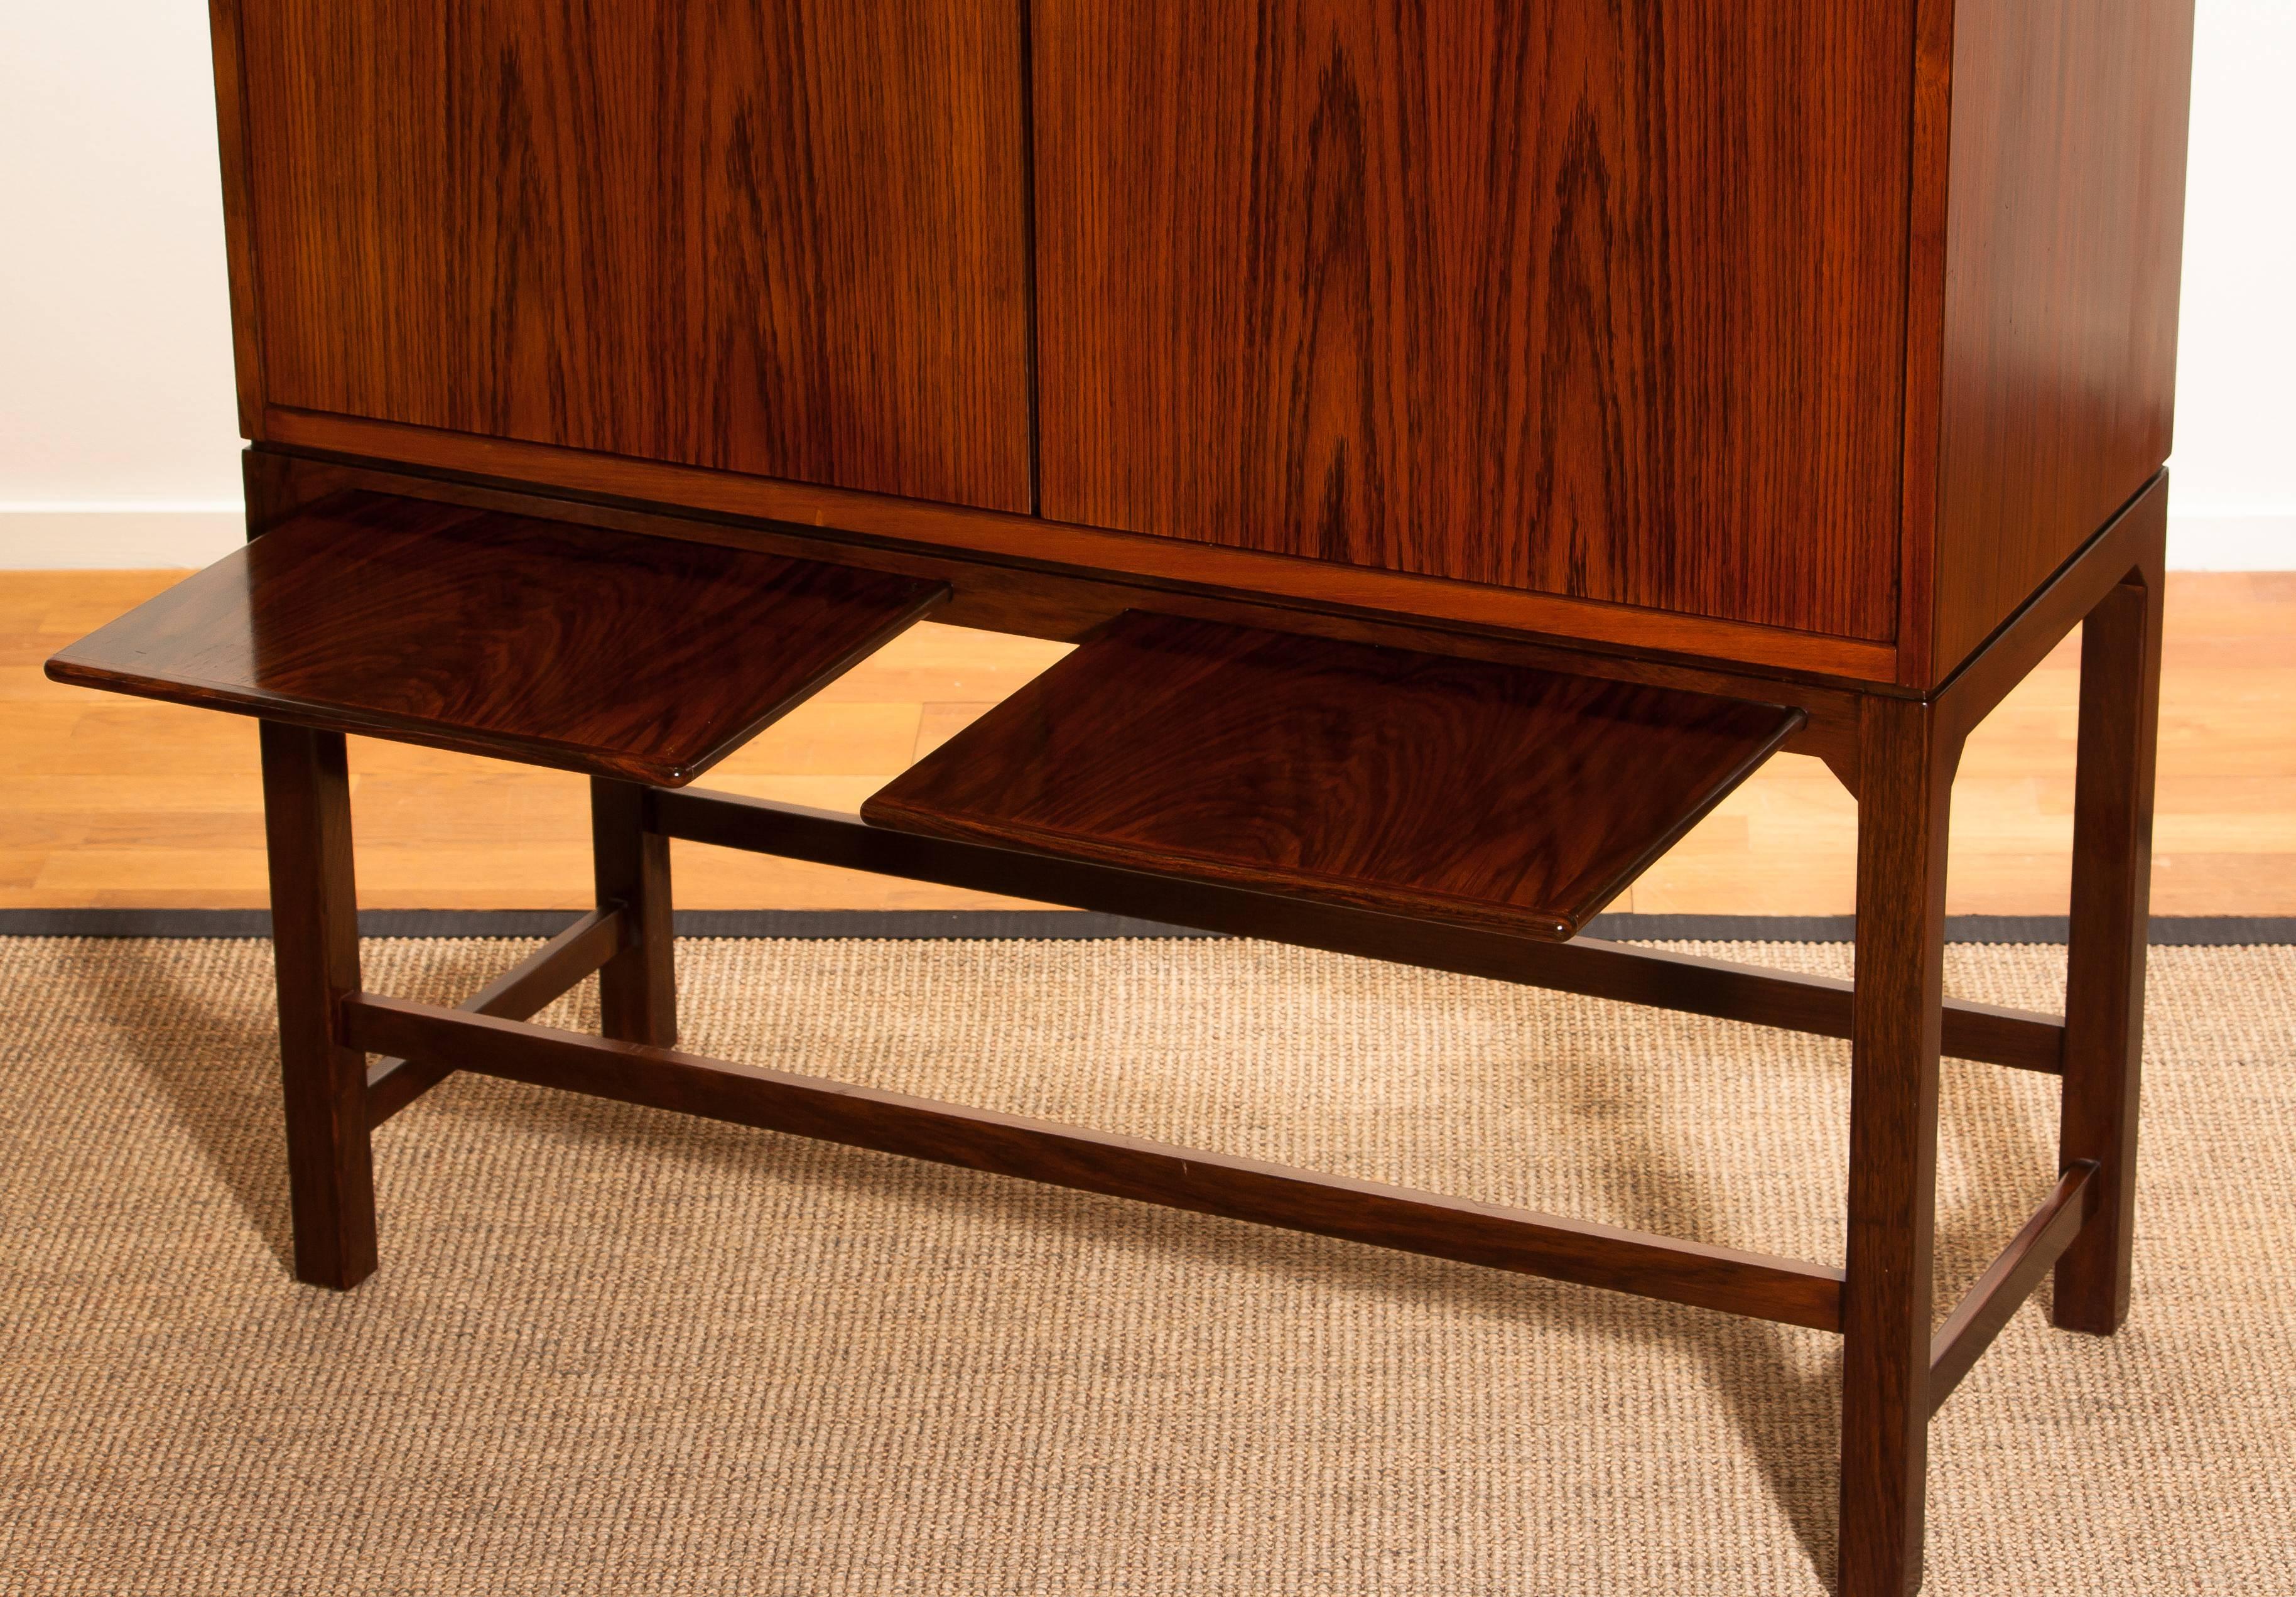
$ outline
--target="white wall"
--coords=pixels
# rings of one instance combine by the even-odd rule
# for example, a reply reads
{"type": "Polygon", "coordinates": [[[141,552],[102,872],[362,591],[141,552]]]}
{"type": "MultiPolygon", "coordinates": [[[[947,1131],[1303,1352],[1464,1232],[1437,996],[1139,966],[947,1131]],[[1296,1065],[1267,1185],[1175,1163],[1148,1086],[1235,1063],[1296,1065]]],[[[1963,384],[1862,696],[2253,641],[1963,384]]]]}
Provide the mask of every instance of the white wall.
{"type": "Polygon", "coordinates": [[[2296,569],[2296,0],[2199,0],[2172,506],[2171,564],[2190,569],[2296,569]]]}
{"type": "MultiPolygon", "coordinates": [[[[238,540],[236,433],[205,9],[194,0],[16,0],[0,8],[0,567],[196,564],[238,540]]],[[[2296,0],[2200,0],[2172,562],[2186,567],[2296,569],[2296,0]]]]}
{"type": "Polygon", "coordinates": [[[197,0],[11,0],[0,4],[0,566],[202,564],[238,541],[238,451],[207,14],[197,0]]]}

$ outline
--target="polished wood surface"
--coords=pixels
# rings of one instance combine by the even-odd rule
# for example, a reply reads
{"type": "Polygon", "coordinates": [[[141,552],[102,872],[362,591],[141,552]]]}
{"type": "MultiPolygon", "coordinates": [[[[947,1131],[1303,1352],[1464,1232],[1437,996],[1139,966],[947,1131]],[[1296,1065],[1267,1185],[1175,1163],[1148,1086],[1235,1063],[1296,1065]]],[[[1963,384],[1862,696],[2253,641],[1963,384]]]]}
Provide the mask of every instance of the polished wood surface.
{"type": "Polygon", "coordinates": [[[774,5],[567,6],[550,0],[223,0],[216,31],[241,46],[225,118],[247,161],[242,209],[231,227],[250,256],[264,403],[1018,512],[1032,509],[1021,7],[972,0],[791,0],[774,5]]]}
{"type": "Polygon", "coordinates": [[[783,560],[708,545],[640,537],[368,494],[327,500],[53,657],[47,670],[58,681],[602,774],[673,785],[691,779],[938,602],[943,590],[929,581],[783,560]]]}
{"type": "Polygon", "coordinates": [[[2120,585],[2090,618],[2083,640],[2067,990],[2066,1081],[2060,1125],[2061,1162],[2095,1164],[2096,1223],[2073,1244],[2057,1267],[2051,1319],[2059,1326],[2105,1336],[2120,1330],[2130,1307],[2149,911],[2165,586],[2157,559],[2120,585]]]}
{"type": "MultiPolygon", "coordinates": [[[[348,989],[357,979],[347,766],[341,734],[263,723],[266,798],[279,935],[291,1137],[324,1143],[323,1200],[298,1201],[298,1275],[316,1285],[355,1283],[345,1259],[373,1256],[367,1052],[627,1102],[1840,1332],[1843,1337],[1839,1589],[1843,1597],[1905,1597],[1922,1585],[1931,1411],[2057,1254],[2103,1216],[2098,1159],[2072,1159],[2080,1177],[2029,1225],[1939,1335],[1931,1331],[1940,1061],[1951,1005],[1943,995],[1945,886],[1953,781],[1969,733],[2003,698],[2000,670],[2024,671],[2085,618],[2079,864],[2069,1004],[2107,997],[2079,949],[2138,960],[2165,529],[2157,515],[2128,514],[2105,530],[1939,696],[1863,695],[1858,752],[1847,778],[1858,801],[1846,1264],[1838,1271],[1122,1138],[348,989]]],[[[1745,744],[1717,789],[1774,750],[1804,711],[1773,705],[1768,735],[1726,720],[1765,706],[1131,611],[865,807],[864,819],[911,782],[961,800],[909,805],[928,830],[1021,817],[1134,856],[1096,861],[886,831],[840,816],[689,790],[594,785],[600,928],[610,901],[625,938],[667,911],[668,836],[971,880],[985,869],[1150,909],[1168,900],[1201,925],[1447,968],[1479,968],[1430,956],[1430,945],[1535,940],[1575,925],[1476,926],[1456,915],[1461,858],[1489,898],[1514,897],[1476,856],[1429,849],[1426,817],[1442,810],[1526,815],[1566,867],[1598,874],[1632,842],[1587,851],[1577,811],[1539,815],[1523,798],[1561,793],[1665,823],[1658,766],[1604,758],[1617,747],[1678,745],[1669,778],[1720,765],[1712,745],[1745,744]],[[1324,892],[1302,867],[1371,880],[1390,901],[1324,892]],[[1208,873],[1173,848],[1174,816],[1199,851],[1209,839],[1229,868],[1208,873]],[[1554,758],[1527,795],[1506,790],[1526,752],[1554,758]],[[1132,784],[1112,783],[1108,738],[1128,737],[1132,784]],[[1208,764],[1219,798],[1172,785],[1208,764]],[[1413,788],[1456,770],[1456,787],[1413,788]],[[1439,758],[1464,744],[1485,758],[1439,758]]],[[[1761,983],[1709,962],[1556,942],[1600,989],[1637,969],[1657,981],[1694,970],[1758,1023],[1804,1025],[1824,989],[1787,977],[1761,983]]],[[[1988,1042],[2022,1029],[2054,1034],[2068,1130],[2097,1119],[2106,1096],[2133,1116],[2134,1076],[2075,1069],[2072,1028],[2041,1016],[1968,1015],[1988,1042]]],[[[642,1026],[628,992],[608,1027],[642,1026]]],[[[624,954],[668,953],[667,927],[624,954]]],[[[1504,975],[1537,983],[1547,974],[1536,958],[1504,975]]],[[[521,990],[545,981],[530,965],[510,979],[521,990]]]]}
{"type": "Polygon", "coordinates": [[[1866,700],[1866,782],[1859,810],[1846,1257],[1842,1332],[1839,1589],[1843,1597],[1900,1597],[1921,1585],[1924,1535],[1947,853],[1952,781],[1960,743],[1933,705],[1876,697],[1866,700]]]}
{"type": "Polygon", "coordinates": [[[1933,688],[2166,457],[2193,0],[2093,8],[2065,0],[1888,0],[1878,7],[1562,4],[1538,12],[1484,0],[1429,18],[1346,0],[1158,7],[909,0],[695,11],[673,26],[517,0],[481,8],[212,0],[243,427],[259,442],[979,553],[1002,562],[1693,657],[1714,664],[1933,688]]]}
{"type": "Polygon", "coordinates": [[[226,221],[226,260],[231,306],[234,376],[240,434],[249,439],[263,436],[266,401],[258,329],[263,312],[254,267],[249,194],[250,133],[244,99],[242,0],[209,0],[211,56],[217,102],[219,169],[226,221]]]}
{"type": "Polygon", "coordinates": [[[981,840],[1439,921],[1567,938],[1775,749],[1801,717],[1795,709],[1135,612],[1123,618],[861,806],[865,821],[897,829],[981,840]]]}
{"type": "Polygon", "coordinates": [[[600,1026],[605,1036],[630,1042],[674,1047],[678,1036],[674,949],[673,884],[668,839],[642,824],[646,790],[631,783],[594,777],[591,779],[592,843],[594,886],[600,913],[619,913],[625,935],[622,945],[599,971],[600,1026]]]}
{"type": "Polygon", "coordinates": [[[371,1274],[378,1265],[365,1057],[337,1036],[338,1006],[362,986],[346,746],[343,735],[264,722],[259,729],[275,955],[278,1036],[286,1135],[286,1160],[296,1275],[309,1283],[346,1290],[371,1274]]]}
{"type": "MultiPolygon", "coordinates": [[[[1160,561],[1138,573],[1072,563],[1057,526],[972,512],[939,511],[1033,529],[1037,547],[973,551],[923,545],[910,537],[862,539],[828,528],[737,515],[702,517],[625,500],[554,497],[512,484],[459,475],[442,476],[265,449],[243,453],[251,526],[260,530],[332,494],[359,489],[727,546],[931,579],[952,589],[935,618],[965,627],[1074,643],[1128,610],[1141,610],[1742,698],[1773,699],[1801,708],[1808,717],[1787,746],[1842,766],[1855,762],[1859,690],[1835,672],[1787,671],[1706,664],[1678,652],[1584,648],[1531,636],[1470,605],[1442,619],[1386,610],[1376,593],[1348,590],[1345,582],[1402,583],[1515,602],[1550,602],[1543,597],[1241,552],[1181,545],[1170,540],[1081,530],[1079,536],[1158,553],[1160,561]],[[1245,573],[1197,569],[1230,561],[1311,574],[1329,604],[1300,603],[1282,590],[1255,590],[1245,573]]],[[[1800,651],[1811,636],[1751,628],[1800,651]]],[[[1829,649],[1872,651],[1874,646],[1816,639],[1829,649]]],[[[1664,617],[1671,627],[1730,626],[1664,617]]],[[[1632,617],[1657,614],[1599,605],[1608,614],[1632,617]]]]}
{"type": "Polygon", "coordinates": [[[797,1074],[513,1023],[380,995],[360,995],[343,1005],[346,1037],[357,1045],[435,1061],[456,1069],[1020,1178],[1825,1330],[1836,1328],[1842,1287],[1839,1270],[1640,1233],[939,1102],[797,1074]]]}
{"type": "Polygon", "coordinates": [[[1685,0],[1624,6],[1587,0],[1388,9],[1352,0],[1229,0],[1180,8],[1040,0],[1033,36],[1037,146],[1043,506],[1062,520],[1875,641],[1895,636],[1912,0],[1732,7],[1685,0]]]}
{"type": "Polygon", "coordinates": [[[2117,587],[2142,573],[2159,573],[2166,561],[2168,484],[2165,471],[2070,563],[2045,584],[2003,628],[1932,697],[1944,714],[1954,744],[1959,748],[2051,654],[2084,628],[2117,587]]]}
{"type": "Polygon", "coordinates": [[[2172,433],[2194,20],[2192,0],[2152,0],[2102,6],[2081,0],[1956,0],[1953,23],[1949,150],[1925,152],[1950,164],[1939,321],[1929,335],[1942,338],[1939,434],[1934,455],[1909,455],[1909,470],[1938,473],[1934,539],[1912,527],[1908,550],[1933,566],[1933,610],[1909,614],[1902,680],[1923,685],[1942,681],[2169,458],[2172,433]]]}
{"type": "Polygon", "coordinates": [[[373,479],[391,479],[394,465],[431,477],[418,491],[402,473],[389,482],[390,491],[451,494],[480,485],[496,492],[569,493],[619,510],[636,501],[662,512],[687,511],[744,519],[762,538],[793,527],[810,529],[816,557],[859,563],[900,556],[964,572],[970,579],[956,603],[1019,600],[1018,617],[1041,616],[1044,602],[1089,586],[1134,586],[1277,605],[1299,613],[1301,629],[1369,617],[1395,624],[1419,620],[1520,641],[1541,635],[1765,672],[1890,683],[1899,673],[1895,646],[1514,589],[1113,531],[1065,522],[470,435],[274,407],[264,427],[275,447],[255,450],[252,460],[310,473],[361,468],[373,479]]]}
{"type": "MultiPolygon", "coordinates": [[[[261,906],[266,892],[254,728],[239,719],[60,685],[41,675],[45,656],[174,582],[181,572],[0,572],[0,728],[16,758],[0,776],[0,905],[261,906]]],[[[2296,914],[2296,573],[2173,573],[2168,578],[2152,904],[2156,914],[2296,914]]],[[[364,902],[373,907],[589,907],[588,790],[578,775],[354,737],[348,752],[364,902]]],[[[1065,644],[939,626],[938,611],[712,769],[710,788],[851,813],[864,798],[1067,652],[1065,644]]],[[[1970,739],[1957,783],[1948,907],[1956,913],[2062,915],[2068,912],[2081,655],[2078,637],[2052,652],[1970,739]]],[[[1855,803],[1819,760],[1782,753],[1731,795],[1613,906],[1652,913],[1842,914],[1852,909],[1855,803]]],[[[678,902],[691,908],[931,909],[1010,905],[1013,897],[679,844],[678,902]]]]}
{"type": "Polygon", "coordinates": [[[2161,557],[2192,0],[1876,0],[1727,8],[1688,0],[1462,0],[1436,15],[1358,0],[1210,0],[1185,9],[1062,0],[799,0],[775,7],[570,8],[548,0],[213,0],[252,545],[49,661],[58,680],[258,716],[299,1278],[346,1289],[375,1262],[371,1122],[455,1068],[1841,1332],[1841,1597],[1904,1597],[1921,1585],[1929,1413],[2059,1247],[2059,1320],[2109,1332],[2126,1311],[2162,593],[2161,557]],[[1847,1263],[1840,1273],[979,1112],[676,1053],[671,837],[990,889],[1850,1037],[1847,1263]],[[593,916],[476,1003],[512,1003],[597,962],[604,1038],[360,993],[346,730],[590,775],[593,916]],[[1954,782],[1970,737],[2084,618],[2067,1020],[1947,1003],[1943,938],[1954,782]],[[1819,758],[1856,805],[1854,987],[1567,940],[1787,745],[1819,758]],[[947,601],[954,620],[1081,644],[845,815],[674,790],[947,601]],[[2091,1174],[2021,1238],[1938,1342],[1931,1321],[1940,1054],[1946,1046],[2062,1077],[2064,1159],[2091,1174]],[[505,496],[539,491],[577,502],[543,520],[505,496]],[[370,1084],[362,1050],[415,1061],[370,1084]],[[393,498],[374,472],[430,479],[393,498]]]}

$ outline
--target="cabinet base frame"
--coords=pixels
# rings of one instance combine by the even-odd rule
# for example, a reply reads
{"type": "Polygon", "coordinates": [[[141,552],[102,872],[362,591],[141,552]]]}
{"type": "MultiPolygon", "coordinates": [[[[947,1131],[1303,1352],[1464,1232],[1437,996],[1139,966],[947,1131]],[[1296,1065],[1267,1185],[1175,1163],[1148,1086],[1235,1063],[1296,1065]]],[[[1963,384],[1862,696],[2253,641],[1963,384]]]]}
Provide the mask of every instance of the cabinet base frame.
{"type": "MultiPolygon", "coordinates": [[[[2055,1270],[2058,1324],[2110,1334],[2128,1311],[2166,489],[2158,479],[1947,684],[1929,698],[1789,683],[1775,696],[1811,705],[1824,755],[1859,798],[1857,970],[1851,984],[1588,942],[1549,943],[868,828],[847,818],[721,795],[593,783],[600,907],[457,1011],[365,994],[358,977],[342,734],[266,723],[264,739],[299,1278],[345,1290],[375,1267],[369,1131],[454,1069],[468,1069],[926,1159],[1837,1331],[1844,1338],[1840,1591],[1847,1597],[1898,1597],[1921,1585],[1928,1420],[2045,1274],[2055,1270]],[[1852,1079],[1848,1261],[1841,1271],[983,1113],[676,1052],[667,841],[671,837],[754,849],[1850,1039],[1852,1079]],[[2068,1020],[1945,1000],[1941,992],[1946,844],[1953,774],[1968,733],[2074,627],[2085,622],[2068,1020]],[[2065,1125],[2059,1186],[1940,1331],[1932,1335],[1931,1270],[1940,1052],[2062,1076],[2065,1125]],[[581,1037],[518,1019],[597,970],[616,971],[605,1038],[581,1037]]],[[[1609,659],[1601,669],[1716,681],[1716,672],[1609,659]]],[[[1056,605],[1061,579],[1033,601],[1056,605]]]]}

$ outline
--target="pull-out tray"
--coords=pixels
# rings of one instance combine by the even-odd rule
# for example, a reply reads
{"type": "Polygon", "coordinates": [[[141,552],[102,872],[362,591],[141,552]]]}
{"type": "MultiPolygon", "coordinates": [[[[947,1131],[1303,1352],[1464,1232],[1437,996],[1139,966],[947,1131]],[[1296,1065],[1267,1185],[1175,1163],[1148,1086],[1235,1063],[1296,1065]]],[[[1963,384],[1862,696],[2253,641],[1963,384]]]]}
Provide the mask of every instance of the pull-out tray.
{"type": "Polygon", "coordinates": [[[62,682],[665,786],[683,785],[939,603],[947,589],[931,581],[377,494],[354,492],[316,505],[52,658],[47,675],[62,682]]]}
{"type": "Polygon", "coordinates": [[[867,801],[861,814],[870,823],[1555,939],[1569,938],[1780,746],[1803,719],[1800,710],[1631,684],[1130,612],[867,801]]]}

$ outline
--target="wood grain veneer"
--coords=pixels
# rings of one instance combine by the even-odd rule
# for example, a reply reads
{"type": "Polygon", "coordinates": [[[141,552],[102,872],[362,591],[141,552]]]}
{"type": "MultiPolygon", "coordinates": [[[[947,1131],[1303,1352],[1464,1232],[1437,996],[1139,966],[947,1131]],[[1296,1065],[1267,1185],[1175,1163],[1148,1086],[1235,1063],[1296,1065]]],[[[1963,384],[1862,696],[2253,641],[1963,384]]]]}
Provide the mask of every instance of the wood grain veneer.
{"type": "Polygon", "coordinates": [[[1443,922],[1568,938],[1775,749],[1802,719],[1792,708],[1137,613],[1120,619],[864,803],[869,823],[1261,889],[1443,922]]]}
{"type": "Polygon", "coordinates": [[[259,336],[262,306],[253,261],[249,137],[243,78],[244,46],[240,0],[209,0],[210,50],[216,88],[219,166],[226,225],[226,257],[231,309],[238,422],[242,437],[262,438],[266,402],[259,336]]]}
{"type": "Polygon", "coordinates": [[[215,31],[242,52],[229,81],[244,128],[246,209],[232,231],[251,250],[261,352],[263,398],[274,404],[1021,512],[1031,509],[1021,8],[968,0],[786,0],[785,4],[570,6],[551,0],[216,0],[215,31]]]}
{"type": "Polygon", "coordinates": [[[1913,436],[1908,471],[1936,474],[1934,529],[1909,516],[1908,558],[1930,563],[1908,583],[1934,595],[1906,617],[1901,679],[1919,686],[1940,682],[2152,477],[2171,453],[2194,24],[2193,0],[1956,0],[1952,8],[1950,126],[1944,149],[1933,131],[1924,158],[1947,166],[1943,250],[1912,283],[1916,307],[1934,305],[1929,335],[1939,340],[1936,443],[1913,436]]]}
{"type": "Polygon", "coordinates": [[[1749,12],[1678,0],[1472,0],[1427,16],[1356,0],[1214,0],[1186,10],[1057,0],[890,0],[687,8],[675,24],[525,0],[452,8],[443,0],[212,0],[242,426],[258,441],[1134,576],[1926,692],[1937,686],[2153,473],[2169,452],[2192,0],[1889,0],[1855,8],[1798,0],[1749,12]]]}
{"type": "Polygon", "coordinates": [[[1841,1592],[1903,1597],[1921,1584],[1930,1412],[2052,1265],[2059,1324],[2109,1333],[2128,1307],[2165,504],[2193,0],[1462,0],[1430,8],[1366,0],[816,0],[622,7],[524,0],[211,0],[252,545],[51,660],[53,677],[259,717],[298,1279],[348,1289],[375,1263],[371,1126],[457,1068],[1841,1332],[1841,1592]],[[676,1053],[672,839],[1062,902],[1850,1039],[1847,1262],[1840,1272],[960,1109],[676,1053]],[[457,1012],[359,992],[346,731],[589,772],[597,908],[457,1012]],[[1569,939],[1764,758],[1789,742],[1823,758],[1857,802],[1856,980],[1848,985],[1569,939]],[[1946,1001],[1942,946],[1951,790],[1969,732],[2084,623],[2066,1019],[1946,1001]],[[848,816],[749,797],[670,791],[944,598],[956,620],[1084,643],[848,816]],[[2064,1185],[1938,1335],[1931,1314],[1940,1052],[2062,1075],[2064,1185]],[[504,1020],[595,968],[604,1039],[504,1020]]]}
{"type": "MultiPolygon", "coordinates": [[[[265,419],[271,445],[250,453],[250,471],[321,474],[400,465],[501,488],[537,486],[585,499],[733,516],[806,528],[824,542],[852,543],[857,562],[869,544],[943,553],[964,601],[1006,586],[1061,587],[1079,578],[1264,602],[1319,618],[1356,615],[1593,644],[1603,650],[1727,662],[1766,672],[1889,684],[1898,673],[1894,646],[1588,600],[1101,529],[1031,517],[483,437],[273,407],[265,419]]],[[[434,475],[432,481],[395,489],[439,495],[455,490],[434,475]]],[[[686,536],[709,536],[689,519],[686,536]]]]}
{"type": "Polygon", "coordinates": [[[1218,0],[1181,8],[1038,0],[1034,35],[1036,152],[1044,507],[1061,520],[1882,642],[1895,635],[1913,0],[1716,5],[1705,0],[1382,7],[1354,0],[1218,0]]]}
{"type": "Polygon", "coordinates": [[[50,678],[335,732],[350,731],[608,776],[675,786],[693,777],[941,601],[947,590],[930,581],[374,495],[348,494],[310,509],[51,658],[50,678]]]}

